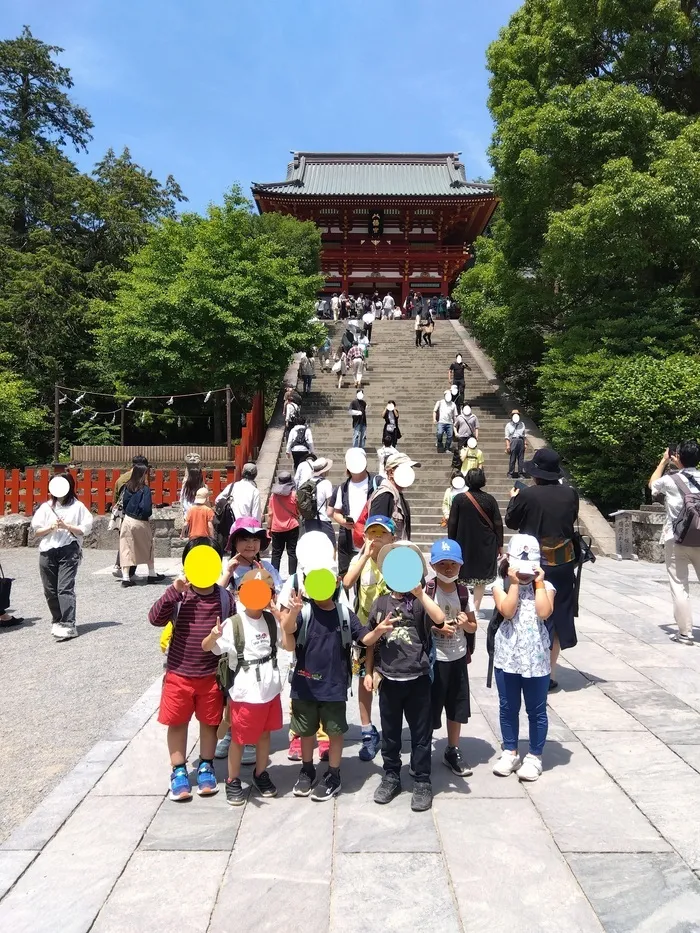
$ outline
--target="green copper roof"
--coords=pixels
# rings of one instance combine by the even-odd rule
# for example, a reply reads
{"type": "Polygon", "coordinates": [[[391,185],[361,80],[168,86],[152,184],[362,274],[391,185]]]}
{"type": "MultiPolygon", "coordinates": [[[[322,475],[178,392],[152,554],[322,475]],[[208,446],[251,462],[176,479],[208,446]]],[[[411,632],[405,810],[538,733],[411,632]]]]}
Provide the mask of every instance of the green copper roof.
{"type": "Polygon", "coordinates": [[[458,153],[426,154],[345,154],[296,152],[288,165],[286,181],[280,182],[253,184],[253,194],[336,196],[371,195],[382,196],[438,196],[493,195],[492,186],[467,181],[463,164],[458,153]]]}

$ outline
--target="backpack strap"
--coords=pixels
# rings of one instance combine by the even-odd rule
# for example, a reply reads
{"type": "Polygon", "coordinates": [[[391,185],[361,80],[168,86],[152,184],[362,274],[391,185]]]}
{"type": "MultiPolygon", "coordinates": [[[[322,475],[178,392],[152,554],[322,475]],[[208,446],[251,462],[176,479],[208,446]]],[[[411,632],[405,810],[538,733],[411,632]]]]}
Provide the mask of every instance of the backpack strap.
{"type": "Polygon", "coordinates": [[[308,631],[308,627],[311,617],[311,606],[309,602],[305,602],[301,611],[301,626],[297,627],[296,637],[296,648],[305,646],[308,631]]]}
{"type": "Polygon", "coordinates": [[[235,652],[237,656],[237,664],[236,669],[240,668],[244,660],[245,637],[242,620],[239,614],[235,614],[232,619],[233,632],[235,652]]]}
{"type": "Polygon", "coordinates": [[[277,621],[271,612],[267,611],[263,611],[263,616],[267,624],[270,642],[270,654],[273,666],[276,670],[277,666],[277,621]]]}
{"type": "Polygon", "coordinates": [[[679,490],[682,497],[693,491],[688,487],[683,485],[680,480],[680,475],[700,493],[700,485],[694,478],[682,471],[678,472],[680,473],[671,474],[671,478],[679,490]]]}

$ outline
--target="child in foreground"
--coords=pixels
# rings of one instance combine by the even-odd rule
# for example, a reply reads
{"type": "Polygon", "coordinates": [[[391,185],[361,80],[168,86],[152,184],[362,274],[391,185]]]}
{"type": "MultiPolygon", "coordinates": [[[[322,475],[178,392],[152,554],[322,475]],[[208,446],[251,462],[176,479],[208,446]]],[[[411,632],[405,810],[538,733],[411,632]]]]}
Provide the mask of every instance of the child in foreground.
{"type": "Polygon", "coordinates": [[[283,631],[295,637],[296,664],[291,683],[292,717],[290,729],[301,738],[302,766],[293,792],[295,796],[311,796],[314,801],[329,800],[341,792],[340,768],[344,736],[348,729],[346,714],[347,691],[351,677],[350,647],[353,640],[367,646],[373,645],[383,634],[391,632],[392,625],[388,620],[374,625],[374,632],[362,627],[357,616],[336,598],[341,585],[338,579],[335,593],[327,599],[303,602],[299,591],[292,592],[281,615],[283,631]],[[320,783],[316,786],[316,772],[312,761],[317,731],[321,724],[329,740],[329,767],[320,783]]]}
{"type": "Polygon", "coordinates": [[[437,577],[426,585],[426,591],[445,614],[446,620],[443,627],[434,630],[436,655],[431,693],[433,730],[441,729],[443,709],[447,720],[447,747],[444,754],[444,763],[454,774],[465,777],[473,773],[462,756],[459,747],[461,725],[467,723],[471,714],[469,689],[468,664],[474,645],[474,636],[478,628],[472,598],[467,585],[457,582],[463,562],[460,544],[444,537],[434,543],[431,550],[430,563],[437,577]]]}
{"type": "Polygon", "coordinates": [[[506,777],[517,770],[519,780],[536,781],[542,773],[542,754],[548,730],[547,703],[550,675],[550,639],[545,622],[553,612],[555,591],[551,583],[544,580],[544,572],[540,565],[540,550],[538,540],[528,535],[516,534],[510,539],[507,559],[502,563],[499,576],[493,586],[493,596],[496,607],[503,620],[495,634],[494,649],[494,668],[500,703],[500,722],[503,741],[503,753],[493,769],[495,774],[506,777]],[[521,763],[518,748],[521,694],[524,698],[529,721],[529,752],[521,763]]]}
{"type": "Polygon", "coordinates": [[[217,655],[227,654],[231,682],[228,692],[231,740],[228,752],[228,778],[226,782],[226,799],[230,805],[239,806],[245,803],[246,797],[240,778],[241,764],[245,745],[255,747],[256,761],[252,776],[252,783],[263,797],[275,797],[277,790],[267,771],[270,748],[271,732],[282,728],[281,680],[277,662],[277,647],[280,642],[284,650],[294,650],[294,639],[280,630],[278,623],[268,608],[274,596],[274,583],[270,574],[263,570],[251,571],[242,579],[240,589],[243,594],[239,600],[239,612],[232,618],[227,618],[222,626],[219,619],[202,643],[202,649],[217,655]],[[259,580],[268,586],[270,595],[267,609],[254,610],[243,606],[246,583],[259,580]]]}
{"type": "Polygon", "coordinates": [[[167,740],[172,770],[170,781],[170,799],[177,801],[190,799],[192,795],[187,769],[187,736],[190,721],[194,715],[200,723],[200,762],[197,773],[198,792],[201,797],[215,794],[218,789],[213,763],[218,727],[222,717],[223,699],[216,678],[217,658],[202,648],[202,641],[220,621],[232,614],[232,601],[224,588],[216,585],[205,588],[194,587],[183,575],[174,581],[149,611],[149,620],[152,625],[163,628],[169,621],[174,621],[172,639],[169,646],[158,717],[158,721],[168,727],[167,740]]]}
{"type": "MultiPolygon", "coordinates": [[[[411,772],[415,778],[411,806],[414,811],[428,810],[432,805],[431,766],[432,722],[431,697],[431,681],[432,627],[440,629],[445,625],[445,614],[419,584],[409,592],[392,592],[375,600],[369,616],[369,628],[375,632],[381,627],[388,626],[390,630],[380,642],[377,669],[382,678],[379,692],[384,776],[374,795],[375,803],[387,804],[401,792],[401,762],[402,728],[404,715],[409,728],[411,741],[411,772]]],[[[425,573],[427,569],[421,553],[417,547],[406,541],[383,547],[377,563],[381,570],[388,554],[396,547],[410,547],[420,555],[425,573]]]]}

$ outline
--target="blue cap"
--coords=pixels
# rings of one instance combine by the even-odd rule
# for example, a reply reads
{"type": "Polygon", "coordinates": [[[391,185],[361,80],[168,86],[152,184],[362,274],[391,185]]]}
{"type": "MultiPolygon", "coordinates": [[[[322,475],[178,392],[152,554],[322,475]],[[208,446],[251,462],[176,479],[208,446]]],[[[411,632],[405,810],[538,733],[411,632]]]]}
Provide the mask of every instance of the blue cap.
{"type": "Polygon", "coordinates": [[[393,535],[396,533],[395,524],[393,520],[387,516],[381,515],[373,515],[368,517],[365,523],[365,531],[372,525],[381,525],[386,530],[393,535]]]}
{"type": "Polygon", "coordinates": [[[434,565],[443,560],[453,561],[463,565],[462,549],[458,542],[448,538],[443,538],[435,542],[432,546],[430,556],[430,563],[434,565]]]}

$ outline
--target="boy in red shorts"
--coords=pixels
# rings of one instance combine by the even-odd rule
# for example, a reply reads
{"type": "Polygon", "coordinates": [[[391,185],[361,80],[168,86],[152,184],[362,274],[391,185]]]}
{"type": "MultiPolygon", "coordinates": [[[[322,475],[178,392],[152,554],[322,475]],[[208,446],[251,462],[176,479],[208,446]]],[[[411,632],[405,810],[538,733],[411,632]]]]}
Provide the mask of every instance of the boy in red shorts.
{"type": "Polygon", "coordinates": [[[268,610],[275,593],[273,576],[262,567],[250,571],[241,578],[238,589],[239,612],[222,624],[218,621],[200,647],[217,655],[227,654],[230,674],[229,705],[231,728],[231,741],[228,751],[228,778],[226,782],[226,799],[231,806],[241,806],[248,797],[241,784],[240,775],[243,752],[246,745],[255,746],[256,762],[251,781],[262,797],[275,797],[277,790],[267,771],[272,731],[282,728],[283,720],[280,696],[282,688],[277,661],[277,644],[289,651],[294,650],[294,636],[283,633],[274,615],[268,610]],[[253,609],[245,605],[249,594],[255,597],[255,605],[261,605],[260,586],[267,586],[265,609],[253,609]]]}
{"type": "Polygon", "coordinates": [[[195,716],[200,724],[200,762],[197,773],[198,793],[202,796],[215,794],[218,789],[213,763],[218,728],[223,713],[223,697],[216,678],[217,657],[202,649],[202,641],[221,618],[225,618],[232,613],[234,604],[227,591],[217,584],[204,588],[194,587],[183,576],[174,581],[148,612],[151,625],[162,627],[173,620],[173,633],[167,656],[158,720],[168,727],[167,739],[172,769],[170,781],[170,799],[177,801],[188,800],[193,796],[187,770],[187,737],[190,720],[195,716]]]}

